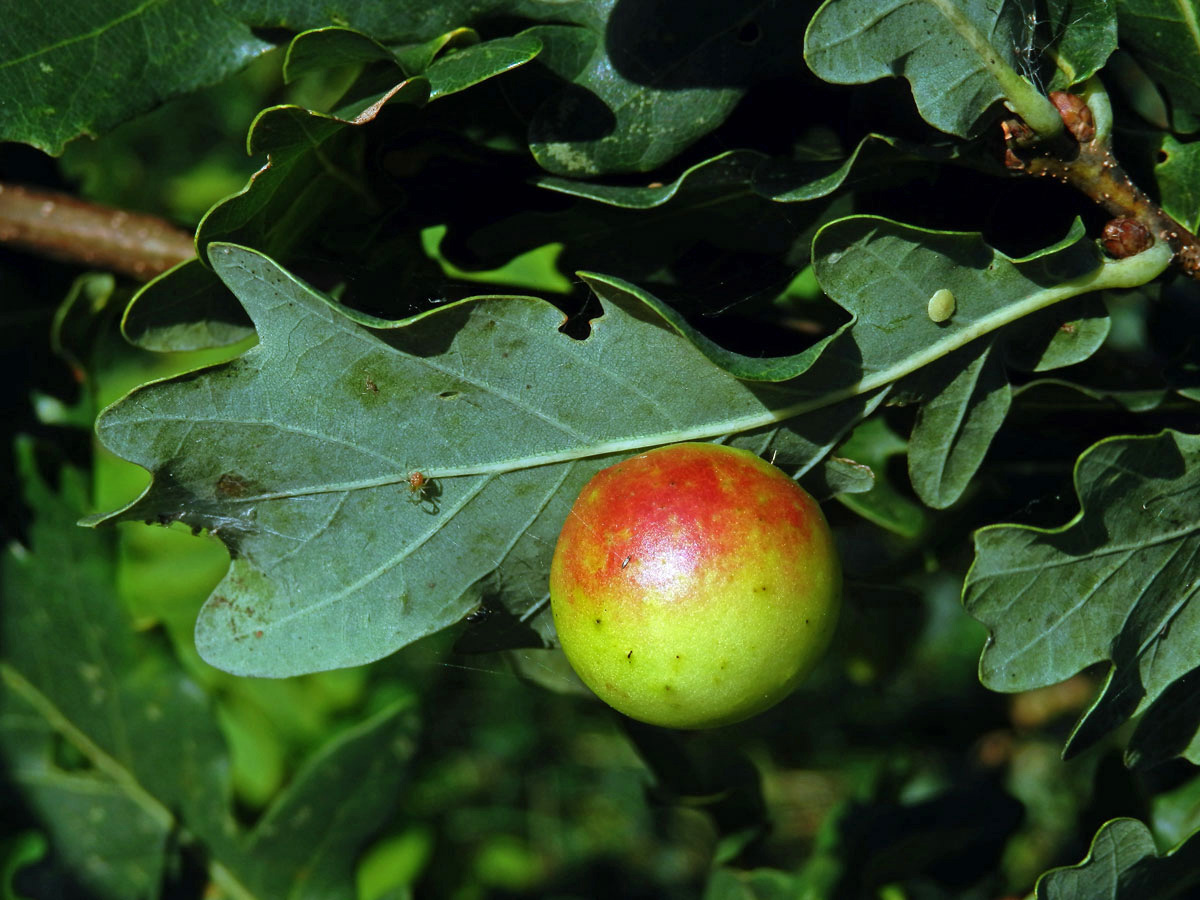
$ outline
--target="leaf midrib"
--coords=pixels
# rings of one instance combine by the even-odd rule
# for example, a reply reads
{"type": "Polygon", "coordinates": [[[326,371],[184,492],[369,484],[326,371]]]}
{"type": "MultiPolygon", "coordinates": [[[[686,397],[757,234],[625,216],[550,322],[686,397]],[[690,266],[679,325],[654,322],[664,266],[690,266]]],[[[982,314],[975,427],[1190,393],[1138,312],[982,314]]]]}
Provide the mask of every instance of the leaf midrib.
{"type": "MultiPolygon", "coordinates": [[[[772,425],[884,387],[983,336],[1043,308],[1072,297],[1104,289],[1135,286],[1153,279],[1167,267],[1173,254],[1165,244],[1160,243],[1141,254],[1122,260],[1107,260],[1086,274],[1032,294],[1023,299],[982,317],[899,362],[835,391],[817,397],[809,396],[785,406],[690,427],[593,443],[561,450],[456,467],[429,467],[420,469],[429,479],[477,475],[491,475],[599,456],[638,451],[667,443],[709,439],[772,425]]],[[[408,471],[398,471],[393,474],[337,485],[316,485],[240,498],[245,503],[393,485],[408,479],[408,471]]],[[[349,319],[335,314],[337,310],[327,307],[319,312],[330,324],[377,349],[388,345],[349,319]]],[[[479,387],[470,377],[435,365],[432,369],[479,387]]],[[[255,281],[261,280],[243,264],[236,266],[255,281]]],[[[292,278],[292,283],[311,295],[309,288],[292,278]]],[[[390,464],[398,465],[398,461],[387,459],[390,464]]]]}

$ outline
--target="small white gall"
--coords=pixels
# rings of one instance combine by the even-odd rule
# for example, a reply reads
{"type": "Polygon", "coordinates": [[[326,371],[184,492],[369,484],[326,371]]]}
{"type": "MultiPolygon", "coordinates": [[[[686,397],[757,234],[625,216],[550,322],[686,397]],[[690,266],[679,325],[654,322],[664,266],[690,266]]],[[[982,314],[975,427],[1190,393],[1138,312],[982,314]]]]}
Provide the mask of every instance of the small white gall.
{"type": "Polygon", "coordinates": [[[936,291],[928,301],[927,312],[929,319],[936,323],[946,322],[954,314],[956,307],[956,299],[950,290],[943,288],[936,291]]]}

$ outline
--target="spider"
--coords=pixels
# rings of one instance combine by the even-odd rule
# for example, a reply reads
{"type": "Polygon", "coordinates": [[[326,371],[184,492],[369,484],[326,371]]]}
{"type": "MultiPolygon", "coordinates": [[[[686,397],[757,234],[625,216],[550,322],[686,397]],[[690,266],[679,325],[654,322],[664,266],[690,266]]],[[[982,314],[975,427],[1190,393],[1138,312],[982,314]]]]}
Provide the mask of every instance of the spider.
{"type": "Polygon", "coordinates": [[[410,494],[409,498],[411,502],[419,503],[426,500],[431,490],[432,481],[422,471],[413,471],[408,476],[407,481],[410,494]]]}

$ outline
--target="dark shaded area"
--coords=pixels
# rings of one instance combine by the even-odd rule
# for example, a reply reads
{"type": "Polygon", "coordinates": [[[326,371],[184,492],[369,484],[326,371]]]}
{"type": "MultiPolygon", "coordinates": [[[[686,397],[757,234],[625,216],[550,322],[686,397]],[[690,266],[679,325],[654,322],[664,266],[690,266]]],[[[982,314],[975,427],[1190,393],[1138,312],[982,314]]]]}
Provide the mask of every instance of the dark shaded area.
{"type": "Polygon", "coordinates": [[[606,49],[615,69],[627,80],[661,89],[676,90],[695,87],[743,87],[803,66],[796,48],[802,46],[804,31],[811,16],[819,4],[808,0],[785,3],[739,0],[618,0],[608,18],[605,36],[606,49]]]}
{"type": "Polygon", "coordinates": [[[468,654],[492,653],[507,650],[525,648],[543,648],[547,643],[530,625],[527,621],[523,621],[503,607],[498,600],[485,599],[481,606],[465,618],[465,629],[460,633],[453,646],[454,652],[468,654]]]}
{"type": "Polygon", "coordinates": [[[1164,285],[1159,301],[1149,309],[1147,327],[1156,356],[1155,363],[1162,368],[1165,382],[1175,388],[1200,389],[1200,283],[1181,277],[1176,277],[1164,285]]]}
{"type": "Polygon", "coordinates": [[[855,861],[838,884],[833,897],[849,899],[867,896],[881,885],[923,877],[952,890],[962,890],[983,878],[995,867],[1009,837],[1013,834],[1023,819],[1023,806],[1004,791],[996,778],[976,776],[928,801],[906,805],[886,803],[869,806],[855,804],[842,816],[838,828],[844,858],[855,861]]]}
{"type": "Polygon", "coordinates": [[[595,141],[611,135],[616,129],[616,117],[604,101],[589,90],[579,85],[567,83],[545,100],[539,107],[530,123],[528,135],[530,143],[574,142],[595,141]]]}
{"type": "Polygon", "coordinates": [[[1190,671],[1170,685],[1153,703],[1140,720],[1130,740],[1125,760],[1128,765],[1143,768],[1166,762],[1177,756],[1182,755],[1200,730],[1200,667],[1190,671]]]}
{"type": "MultiPolygon", "coordinates": [[[[19,483],[9,473],[14,472],[13,442],[18,433],[53,438],[76,462],[88,459],[89,441],[85,434],[40,423],[34,414],[32,393],[36,390],[58,398],[70,406],[81,398],[79,385],[64,362],[50,353],[50,328],[54,314],[80,270],[0,246],[0,295],[3,305],[0,320],[0,470],[0,546],[24,537],[27,512],[21,497],[19,483]]],[[[31,148],[13,144],[0,144],[0,170],[8,181],[62,188],[52,160],[31,148]]]]}
{"type": "Polygon", "coordinates": [[[724,729],[711,734],[682,732],[651,726],[620,716],[618,721],[656,779],[647,789],[647,797],[652,804],[664,807],[687,804],[704,809],[712,818],[720,833],[731,834],[744,830],[761,831],[766,817],[766,807],[761,791],[759,774],[730,729],[724,729]]]}

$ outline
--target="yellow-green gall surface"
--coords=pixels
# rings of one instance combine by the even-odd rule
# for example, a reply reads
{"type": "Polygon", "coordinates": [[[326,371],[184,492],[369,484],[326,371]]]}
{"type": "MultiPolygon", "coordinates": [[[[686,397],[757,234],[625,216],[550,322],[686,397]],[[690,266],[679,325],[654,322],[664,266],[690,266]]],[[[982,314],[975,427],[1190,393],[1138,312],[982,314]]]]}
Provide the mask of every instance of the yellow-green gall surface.
{"type": "Polygon", "coordinates": [[[929,300],[927,306],[928,317],[935,323],[941,323],[949,320],[954,314],[956,307],[956,298],[950,290],[943,288],[936,291],[929,300]]]}
{"type": "Polygon", "coordinates": [[[599,472],[581,491],[560,534],[551,566],[550,593],[555,624],[566,655],[583,681],[611,706],[640,721],[676,728],[706,728],[739,721],[762,711],[786,697],[825,650],[836,623],[841,598],[841,571],[831,534],[817,503],[783,472],[749,452],[713,444],[690,443],[655,449],[599,472]]]}

